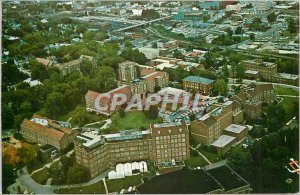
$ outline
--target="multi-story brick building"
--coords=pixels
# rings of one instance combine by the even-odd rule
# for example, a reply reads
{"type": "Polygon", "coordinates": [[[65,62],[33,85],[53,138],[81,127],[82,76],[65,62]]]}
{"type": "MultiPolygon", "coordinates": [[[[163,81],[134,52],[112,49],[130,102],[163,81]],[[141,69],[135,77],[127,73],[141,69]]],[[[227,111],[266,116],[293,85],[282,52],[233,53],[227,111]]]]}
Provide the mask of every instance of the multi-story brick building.
{"type": "Polygon", "coordinates": [[[166,163],[173,163],[189,159],[190,155],[189,148],[189,132],[187,126],[183,125],[179,126],[175,124],[172,125],[168,124],[155,124],[150,126],[152,138],[152,158],[158,165],[166,163]]]}
{"type": "Polygon", "coordinates": [[[32,119],[31,120],[25,119],[23,121],[20,126],[21,126],[21,131],[20,131],[24,139],[30,142],[36,143],[44,145],[47,144],[51,145],[55,147],[59,150],[62,150],[66,148],[69,144],[73,143],[74,139],[76,133],[69,128],[63,126],[65,125],[61,123],[47,118],[42,116],[34,115],[32,119]]]}
{"type": "Polygon", "coordinates": [[[212,93],[213,88],[214,80],[209,79],[197,76],[190,76],[184,79],[183,80],[183,87],[185,90],[198,92],[204,95],[208,95],[212,93]]]}
{"type": "MultiPolygon", "coordinates": [[[[140,74],[140,78],[137,78],[137,72],[136,72],[138,65],[137,63],[127,61],[118,65],[122,68],[119,69],[119,78],[121,79],[119,87],[106,93],[110,95],[110,98],[105,98],[104,96],[101,100],[97,100],[97,96],[98,98],[101,93],[90,91],[89,90],[85,96],[86,104],[86,108],[88,111],[92,111],[103,114],[108,115],[115,110],[108,110],[104,112],[96,108],[96,103],[102,107],[107,106],[109,109],[112,99],[113,95],[118,93],[125,94],[127,98],[127,103],[130,101],[133,94],[140,94],[143,99],[147,92],[154,92],[157,85],[161,88],[168,86],[169,81],[169,77],[168,73],[161,71],[156,71],[152,69],[145,68],[141,68],[140,74]]],[[[120,109],[119,105],[116,109],[120,109]]]]}
{"type": "Polygon", "coordinates": [[[251,84],[246,87],[242,87],[239,93],[233,96],[232,99],[240,103],[241,104],[244,111],[244,114],[251,117],[259,117],[261,113],[261,111],[262,103],[266,103],[268,104],[273,103],[275,99],[275,95],[274,88],[272,84],[258,84],[260,85],[255,84],[251,84]]]}
{"type": "Polygon", "coordinates": [[[228,101],[223,104],[211,109],[209,112],[197,120],[193,121],[191,124],[191,135],[194,139],[202,144],[206,145],[210,145],[222,135],[224,129],[233,123],[242,123],[243,121],[243,112],[241,109],[241,104],[236,101],[228,101]]]}
{"type": "MultiPolygon", "coordinates": [[[[89,90],[85,96],[86,106],[86,110],[89,111],[97,112],[98,113],[108,115],[115,110],[111,110],[110,107],[113,95],[116,94],[120,93],[125,95],[127,98],[127,102],[129,102],[131,98],[131,90],[130,86],[126,85],[123,85],[119,87],[108,92],[106,93],[110,96],[108,97],[101,97],[101,99],[99,99],[101,93],[99,93],[92,91],[89,90]],[[106,111],[102,111],[96,106],[104,107],[102,108],[107,107],[107,109],[106,111]]],[[[121,107],[119,106],[115,108],[118,109],[121,107]]]]}
{"type": "Polygon", "coordinates": [[[243,61],[244,67],[245,65],[245,70],[249,72],[249,70],[253,71],[257,71],[259,72],[259,76],[264,79],[267,80],[271,81],[273,77],[277,72],[277,65],[274,63],[269,62],[265,62],[260,59],[256,59],[258,60],[247,60],[243,61]]]}
{"type": "Polygon", "coordinates": [[[150,130],[141,131],[133,130],[120,131],[119,133],[101,135],[96,132],[84,132],[76,136],[75,141],[75,155],[77,163],[78,163],[86,167],[90,170],[91,177],[94,177],[111,167],[115,166],[118,162],[130,162],[142,160],[152,160],[157,164],[166,163],[170,165],[175,162],[180,162],[189,158],[189,135],[187,127],[184,125],[175,124],[171,125],[153,125],[150,130]]]}
{"type": "Polygon", "coordinates": [[[274,75],[273,78],[272,82],[282,83],[285,84],[298,86],[299,84],[299,77],[298,75],[283,73],[278,73],[274,75]]]}
{"type": "Polygon", "coordinates": [[[138,76],[137,67],[138,69],[138,64],[134,62],[130,61],[127,61],[120,63],[118,69],[118,80],[122,82],[129,83],[133,80],[137,78],[138,76]]]}
{"type": "Polygon", "coordinates": [[[96,60],[95,58],[91,56],[82,55],[78,58],[80,59],[73,60],[65,63],[55,65],[64,75],[67,74],[77,71],[80,71],[80,67],[82,62],[85,60],[89,60],[92,64],[93,67],[97,66],[96,65],[96,60]]]}

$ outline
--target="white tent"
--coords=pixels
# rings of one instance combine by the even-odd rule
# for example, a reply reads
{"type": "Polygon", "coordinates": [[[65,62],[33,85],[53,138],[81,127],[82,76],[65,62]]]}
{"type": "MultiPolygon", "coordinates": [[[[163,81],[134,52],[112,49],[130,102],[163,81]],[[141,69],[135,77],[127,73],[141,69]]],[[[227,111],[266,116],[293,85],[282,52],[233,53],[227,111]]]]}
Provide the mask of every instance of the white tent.
{"type": "Polygon", "coordinates": [[[144,172],[144,167],[142,162],[139,162],[139,168],[140,172],[144,172]]]}
{"type": "Polygon", "coordinates": [[[124,165],[124,170],[125,176],[132,176],[132,170],[131,163],[127,163],[125,164],[124,165]]]}
{"type": "Polygon", "coordinates": [[[117,175],[116,171],[110,171],[108,174],[108,179],[116,179],[117,177],[117,175]]]}
{"type": "Polygon", "coordinates": [[[125,177],[124,170],[124,165],[122,164],[117,164],[116,166],[117,178],[124,178],[125,177]]]}
{"type": "Polygon", "coordinates": [[[148,172],[147,163],[144,161],[141,162],[143,166],[143,172],[148,172]]]}
{"type": "Polygon", "coordinates": [[[125,177],[124,172],[117,172],[117,178],[124,178],[125,177]]]}
{"type": "Polygon", "coordinates": [[[140,170],[140,167],[138,162],[133,162],[132,165],[132,170],[140,170]]]}
{"type": "Polygon", "coordinates": [[[124,172],[124,165],[122,164],[117,164],[116,167],[116,171],[119,172],[124,172]]]}

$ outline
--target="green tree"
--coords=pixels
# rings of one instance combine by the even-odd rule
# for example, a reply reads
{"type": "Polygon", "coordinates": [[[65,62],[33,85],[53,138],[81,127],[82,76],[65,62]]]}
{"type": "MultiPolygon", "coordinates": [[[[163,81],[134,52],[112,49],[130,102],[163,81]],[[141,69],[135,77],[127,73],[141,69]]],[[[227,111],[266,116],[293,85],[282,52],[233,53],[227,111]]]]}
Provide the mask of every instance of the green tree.
{"type": "Polygon", "coordinates": [[[81,165],[75,163],[72,167],[70,167],[67,173],[67,183],[72,184],[82,183],[85,182],[89,181],[90,177],[90,175],[89,170],[85,167],[81,165]]]}
{"type": "Polygon", "coordinates": [[[228,158],[228,165],[235,169],[236,171],[244,173],[248,171],[248,166],[251,160],[251,156],[249,150],[245,149],[241,147],[236,147],[232,149],[228,155],[227,160],[228,158]]]}
{"type": "Polygon", "coordinates": [[[145,115],[149,118],[151,119],[155,119],[158,118],[159,110],[160,109],[156,106],[150,106],[149,110],[144,111],[145,115]]]}
{"type": "Polygon", "coordinates": [[[13,127],[14,115],[13,111],[12,110],[9,106],[5,105],[3,105],[1,112],[2,112],[1,117],[2,115],[2,128],[7,129],[11,128],[13,127]]]}
{"type": "Polygon", "coordinates": [[[2,176],[4,179],[2,181],[2,187],[3,193],[8,193],[7,191],[7,187],[14,183],[17,177],[14,170],[13,171],[14,167],[13,166],[9,164],[3,163],[2,166],[2,176]]]}
{"type": "Polygon", "coordinates": [[[297,26],[295,21],[293,17],[290,17],[288,20],[288,29],[290,33],[296,33],[297,31],[297,26]]]}
{"type": "Polygon", "coordinates": [[[227,84],[224,79],[217,79],[214,84],[214,90],[220,95],[226,95],[228,90],[227,84]]]}
{"type": "Polygon", "coordinates": [[[222,67],[222,71],[224,76],[228,78],[229,76],[229,72],[228,68],[226,64],[225,63],[222,67]]]}
{"type": "Polygon", "coordinates": [[[275,12],[272,12],[268,14],[267,17],[268,22],[272,23],[276,21],[277,15],[276,16],[275,12]]]}
{"type": "Polygon", "coordinates": [[[255,39],[255,34],[253,33],[252,32],[249,36],[250,40],[254,41],[255,39]]]}
{"type": "Polygon", "coordinates": [[[239,81],[243,81],[242,80],[244,77],[245,73],[245,69],[244,65],[240,63],[240,65],[239,63],[236,67],[236,76],[239,81]]]}
{"type": "Polygon", "coordinates": [[[124,109],[119,109],[118,112],[120,117],[123,118],[126,116],[124,109]]]}
{"type": "Polygon", "coordinates": [[[242,34],[243,33],[242,28],[242,26],[238,26],[235,30],[235,34],[242,34]]]}
{"type": "Polygon", "coordinates": [[[47,113],[50,117],[56,118],[57,117],[61,114],[65,113],[66,112],[66,108],[63,99],[64,98],[63,94],[62,94],[58,92],[54,92],[50,93],[46,100],[45,104],[45,108],[47,113]]]}
{"type": "Polygon", "coordinates": [[[92,63],[92,62],[86,59],[84,59],[80,64],[80,70],[82,74],[86,76],[91,74],[93,68],[92,63]]]}

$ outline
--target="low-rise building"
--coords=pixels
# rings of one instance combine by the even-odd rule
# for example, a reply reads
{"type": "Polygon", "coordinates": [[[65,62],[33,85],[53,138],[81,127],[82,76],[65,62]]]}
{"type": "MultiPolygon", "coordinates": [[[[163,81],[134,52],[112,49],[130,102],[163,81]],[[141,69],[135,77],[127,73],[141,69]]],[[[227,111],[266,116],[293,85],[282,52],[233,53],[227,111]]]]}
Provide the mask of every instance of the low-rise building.
{"type": "Polygon", "coordinates": [[[233,123],[242,123],[243,121],[243,112],[241,109],[241,104],[236,101],[228,101],[221,105],[220,105],[215,108],[214,108],[206,114],[197,120],[193,121],[191,124],[191,136],[197,141],[202,144],[206,145],[210,145],[222,135],[224,129],[233,123]]]}
{"type": "Polygon", "coordinates": [[[183,80],[183,87],[185,90],[198,92],[204,95],[208,95],[212,93],[213,88],[214,80],[209,79],[197,76],[190,76],[184,79],[183,80]]]}
{"type": "MultiPolygon", "coordinates": [[[[131,98],[131,90],[130,86],[126,85],[123,85],[106,93],[109,97],[102,97],[100,98],[101,93],[96,92],[92,91],[89,90],[85,96],[86,106],[86,110],[92,112],[94,112],[106,115],[110,115],[114,110],[111,110],[111,107],[110,107],[113,95],[116,94],[120,93],[125,95],[127,99],[127,102],[129,102],[131,98]],[[100,107],[103,108],[108,108],[106,109],[101,110],[100,107]]],[[[120,108],[120,106],[119,106],[115,108],[116,110],[120,108]]]]}
{"type": "Polygon", "coordinates": [[[24,139],[30,142],[41,144],[43,145],[48,144],[53,146],[59,150],[62,150],[66,148],[69,144],[73,143],[74,139],[76,133],[69,128],[64,126],[64,124],[60,122],[49,119],[38,115],[34,115],[31,120],[25,119],[23,121],[20,126],[21,126],[21,129],[20,133],[21,133],[24,139]]]}
{"type": "Polygon", "coordinates": [[[95,67],[96,65],[96,60],[95,58],[91,56],[81,55],[79,59],[73,60],[65,63],[54,65],[64,74],[62,75],[69,74],[76,71],[80,71],[80,66],[83,60],[88,60],[92,62],[92,66],[95,67]]]}
{"type": "Polygon", "coordinates": [[[285,84],[298,86],[299,84],[299,77],[298,75],[283,73],[278,73],[273,76],[273,82],[275,82],[285,84]]]}
{"type": "Polygon", "coordinates": [[[253,71],[258,71],[261,78],[271,81],[273,77],[277,72],[277,65],[274,63],[269,62],[265,62],[260,59],[256,59],[258,60],[247,60],[243,61],[244,66],[246,71],[250,70],[253,71]]]}
{"type": "Polygon", "coordinates": [[[221,135],[218,139],[211,144],[209,145],[214,149],[215,149],[218,154],[225,154],[235,142],[236,140],[236,138],[231,136],[225,135],[221,135]]]}
{"type": "Polygon", "coordinates": [[[242,105],[242,109],[244,110],[244,114],[253,118],[258,117],[260,116],[262,103],[266,103],[269,104],[273,103],[275,99],[275,95],[274,88],[272,84],[253,84],[255,83],[251,84],[246,87],[242,87],[239,93],[233,96],[232,99],[238,102],[242,105]]]}
{"type": "Polygon", "coordinates": [[[159,49],[155,48],[151,48],[143,47],[142,48],[138,48],[139,52],[143,53],[146,57],[148,59],[153,59],[159,56],[159,49]]]}
{"type": "Polygon", "coordinates": [[[231,136],[237,138],[237,141],[240,141],[241,140],[248,135],[248,127],[246,126],[234,124],[232,124],[230,125],[223,130],[223,133],[226,135],[231,136]]]}

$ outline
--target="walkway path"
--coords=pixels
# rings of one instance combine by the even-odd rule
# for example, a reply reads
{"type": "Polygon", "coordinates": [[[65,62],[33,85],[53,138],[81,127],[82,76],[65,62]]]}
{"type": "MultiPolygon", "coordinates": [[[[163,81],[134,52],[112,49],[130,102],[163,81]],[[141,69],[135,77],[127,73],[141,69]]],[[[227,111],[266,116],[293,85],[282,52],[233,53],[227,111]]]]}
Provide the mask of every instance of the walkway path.
{"type": "Polygon", "coordinates": [[[33,180],[29,174],[26,167],[22,168],[23,172],[24,173],[19,176],[19,181],[26,187],[29,192],[33,192],[37,194],[53,194],[54,192],[54,190],[64,188],[82,187],[94,184],[98,182],[107,176],[110,170],[108,170],[104,172],[98,176],[94,178],[88,182],[79,184],[63,185],[42,185],[33,180]]]}
{"type": "Polygon", "coordinates": [[[105,188],[106,194],[108,194],[108,190],[107,185],[104,177],[102,180],[105,188]]]}
{"type": "MultiPolygon", "coordinates": [[[[51,165],[56,162],[60,160],[62,156],[60,156],[60,157],[55,159],[51,162],[47,164],[46,164],[42,167],[38,169],[33,171],[34,172],[31,172],[30,176],[31,176],[35,173],[40,171],[45,168],[50,168],[51,165]]],[[[66,155],[68,157],[74,152],[74,148],[73,150],[69,151],[66,155]]]]}
{"type": "Polygon", "coordinates": [[[191,146],[190,147],[190,148],[198,153],[208,164],[213,164],[208,160],[209,159],[205,156],[200,152],[191,146]]]}

